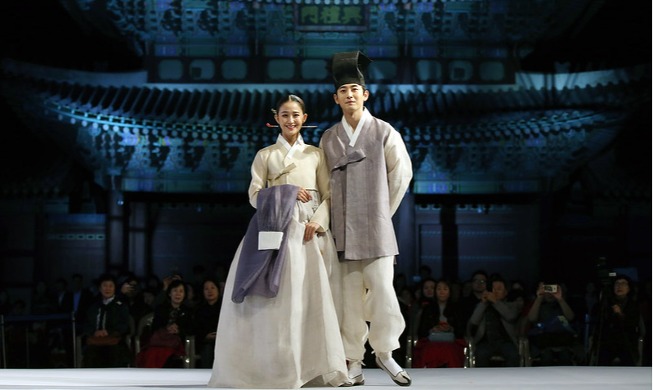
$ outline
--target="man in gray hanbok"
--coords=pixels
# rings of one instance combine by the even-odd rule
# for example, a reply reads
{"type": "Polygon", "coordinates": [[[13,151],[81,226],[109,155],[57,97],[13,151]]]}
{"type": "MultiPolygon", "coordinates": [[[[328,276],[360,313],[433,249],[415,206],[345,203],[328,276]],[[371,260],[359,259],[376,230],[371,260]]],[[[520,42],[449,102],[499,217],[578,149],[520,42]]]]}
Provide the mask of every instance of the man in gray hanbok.
{"type": "Polygon", "coordinates": [[[395,257],[399,252],[391,217],[399,206],[412,178],[412,164],[401,135],[388,123],[372,116],[363,104],[369,97],[363,74],[370,61],[362,52],[335,53],[331,64],[336,90],[334,99],[344,113],[341,121],[324,132],[319,145],[324,151],[331,177],[331,228],[342,267],[342,301],[341,331],[348,365],[348,374],[354,385],[365,384],[362,369],[366,341],[373,348],[377,365],[390,375],[391,379],[400,386],[409,386],[412,378],[393,360],[392,351],[400,347],[399,338],[405,326],[393,285],[395,257]]]}

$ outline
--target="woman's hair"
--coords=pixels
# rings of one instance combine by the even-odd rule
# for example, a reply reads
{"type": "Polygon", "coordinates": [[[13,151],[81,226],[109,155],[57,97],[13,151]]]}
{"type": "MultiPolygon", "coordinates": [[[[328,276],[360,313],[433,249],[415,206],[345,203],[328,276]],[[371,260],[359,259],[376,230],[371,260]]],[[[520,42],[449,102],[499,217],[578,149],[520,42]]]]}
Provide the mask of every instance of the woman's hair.
{"type": "Polygon", "coordinates": [[[187,290],[186,285],[184,281],[183,280],[175,279],[169,284],[166,290],[166,293],[169,295],[172,290],[180,286],[182,286],[184,289],[184,293],[186,296],[187,290]]]}
{"type": "Polygon", "coordinates": [[[107,281],[111,281],[117,288],[117,281],[115,276],[109,273],[102,273],[96,280],[96,284],[99,288],[103,282],[107,281]]]}
{"type": "Polygon", "coordinates": [[[298,96],[293,94],[289,94],[279,100],[275,107],[272,111],[275,115],[279,112],[278,111],[283,104],[287,102],[295,102],[299,104],[302,111],[304,114],[306,111],[304,101],[299,97],[298,96]]]}
{"type": "Polygon", "coordinates": [[[636,298],[636,294],[637,290],[633,280],[628,276],[624,274],[618,274],[613,278],[612,285],[613,289],[615,285],[618,280],[624,280],[627,282],[629,289],[627,296],[630,299],[636,298]]]}

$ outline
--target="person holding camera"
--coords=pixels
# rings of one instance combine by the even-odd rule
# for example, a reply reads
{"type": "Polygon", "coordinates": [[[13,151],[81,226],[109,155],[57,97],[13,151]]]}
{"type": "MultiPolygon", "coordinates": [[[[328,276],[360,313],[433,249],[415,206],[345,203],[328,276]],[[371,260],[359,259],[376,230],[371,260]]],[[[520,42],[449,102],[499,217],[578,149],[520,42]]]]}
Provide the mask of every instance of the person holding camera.
{"type": "Polygon", "coordinates": [[[529,330],[527,332],[532,357],[540,366],[573,365],[573,345],[576,340],[576,331],[571,325],[575,317],[573,310],[565,299],[566,288],[558,284],[547,284],[539,282],[535,298],[527,315],[528,325],[529,330]]]}
{"type": "Polygon", "coordinates": [[[506,301],[508,293],[505,280],[496,274],[491,279],[491,290],[483,292],[481,299],[474,310],[468,322],[468,335],[472,338],[475,345],[475,366],[480,367],[489,367],[493,356],[501,356],[505,361],[505,367],[519,367],[519,358],[518,339],[516,327],[516,322],[519,316],[519,310],[515,303],[506,301]]]}

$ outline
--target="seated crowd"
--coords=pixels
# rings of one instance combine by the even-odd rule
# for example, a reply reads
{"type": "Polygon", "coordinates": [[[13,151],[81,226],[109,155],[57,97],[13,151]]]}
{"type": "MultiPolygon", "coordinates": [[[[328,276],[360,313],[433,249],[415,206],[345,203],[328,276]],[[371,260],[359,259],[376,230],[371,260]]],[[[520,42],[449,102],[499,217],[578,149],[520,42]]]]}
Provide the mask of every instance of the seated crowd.
{"type": "Polygon", "coordinates": [[[638,287],[628,275],[619,274],[607,281],[598,289],[594,283],[584,289],[569,290],[565,283],[541,280],[530,292],[521,281],[508,281],[497,273],[488,274],[485,270],[476,270],[465,283],[443,279],[433,279],[428,272],[422,273],[420,282],[413,288],[406,285],[404,275],[398,275],[395,285],[407,324],[407,343],[412,343],[406,350],[406,359],[412,368],[519,366],[615,365],[628,366],[651,364],[650,349],[643,350],[647,344],[643,339],[647,333],[646,319],[650,322],[650,283],[647,290],[638,292],[638,287]]]}
{"type": "Polygon", "coordinates": [[[7,325],[8,350],[20,353],[21,347],[17,344],[13,346],[11,340],[20,340],[24,334],[28,340],[42,340],[29,347],[29,356],[23,359],[7,359],[8,367],[21,367],[23,362],[17,360],[30,360],[31,355],[44,356],[43,349],[50,349],[50,355],[62,354],[66,357],[58,361],[40,361],[38,367],[74,367],[75,343],[82,343],[76,348],[81,362],[76,365],[89,368],[110,367],[139,367],[160,368],[183,367],[182,361],[190,351],[186,351],[188,336],[193,336],[196,354],[195,367],[210,368],[213,362],[216,329],[220,312],[222,283],[216,278],[207,276],[191,281],[184,280],[180,275],[174,275],[160,280],[155,276],[140,279],[131,273],[117,276],[108,273],[101,275],[87,286],[83,285],[81,275],[75,274],[72,278],[73,289],[69,290],[67,280],[58,278],[51,294],[41,294],[49,298],[40,300],[39,313],[15,312],[9,304],[1,314],[17,318],[22,315],[45,314],[55,318],[57,314],[73,313],[75,333],[78,337],[73,338],[72,328],[55,321],[50,326],[40,322],[25,327],[19,322],[7,325]],[[41,334],[26,335],[38,327],[51,328],[41,334]],[[194,296],[194,291],[202,291],[194,296]]]}
{"type": "MultiPolygon", "coordinates": [[[[411,368],[445,368],[506,366],[601,365],[651,365],[650,342],[640,343],[650,327],[650,283],[641,288],[626,275],[619,275],[601,283],[569,287],[560,282],[545,280],[530,288],[520,281],[505,280],[500,274],[477,270],[465,282],[431,278],[428,267],[423,267],[416,285],[408,284],[405,275],[396,275],[395,287],[406,322],[402,348],[394,352],[396,360],[411,368]]],[[[75,333],[81,337],[82,367],[183,367],[182,360],[187,353],[185,339],[192,334],[197,357],[195,367],[212,368],[216,332],[220,311],[223,283],[199,270],[191,281],[175,275],[160,280],[155,276],[144,278],[129,273],[122,275],[103,274],[86,286],[80,273],[72,275],[69,288],[67,279],[57,278],[50,291],[44,282],[35,283],[32,306],[19,299],[12,303],[7,290],[0,289],[0,314],[17,317],[36,314],[73,313],[75,333]]],[[[61,360],[41,361],[28,357],[22,357],[34,367],[73,367],[72,333],[68,327],[58,324],[49,327],[39,322],[21,327],[20,323],[8,323],[5,331],[12,359],[20,358],[26,338],[32,341],[33,356],[47,356],[42,350],[50,350],[50,356],[61,355],[61,360]]],[[[9,361],[7,367],[21,367],[21,362],[9,361]]]]}

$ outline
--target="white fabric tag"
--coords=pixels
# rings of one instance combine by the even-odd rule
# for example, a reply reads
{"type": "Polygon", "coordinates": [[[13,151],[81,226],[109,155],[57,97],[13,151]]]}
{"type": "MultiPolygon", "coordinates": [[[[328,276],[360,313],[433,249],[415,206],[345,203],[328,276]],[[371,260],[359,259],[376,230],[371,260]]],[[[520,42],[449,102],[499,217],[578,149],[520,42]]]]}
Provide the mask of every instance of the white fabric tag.
{"type": "Polygon", "coordinates": [[[279,231],[260,231],[258,237],[258,249],[260,250],[279,249],[280,247],[283,236],[283,232],[279,231]]]}

